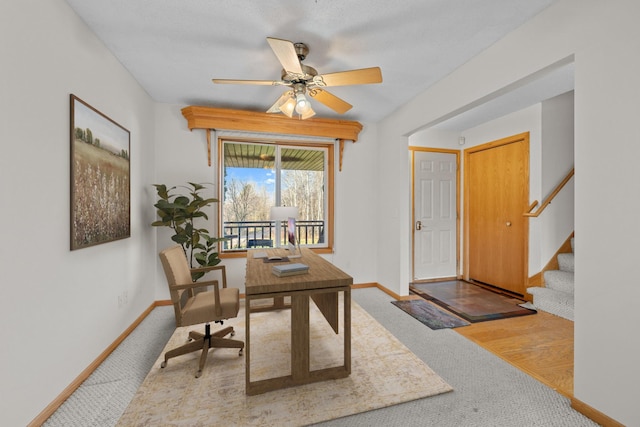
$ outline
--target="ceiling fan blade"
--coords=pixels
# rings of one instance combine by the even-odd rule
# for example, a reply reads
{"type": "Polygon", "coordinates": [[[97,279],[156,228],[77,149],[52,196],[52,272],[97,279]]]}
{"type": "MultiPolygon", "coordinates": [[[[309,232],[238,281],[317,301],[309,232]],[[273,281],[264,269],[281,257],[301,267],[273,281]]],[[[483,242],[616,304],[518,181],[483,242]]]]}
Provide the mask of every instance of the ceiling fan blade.
{"type": "Polygon", "coordinates": [[[281,82],[269,80],[245,80],[223,79],[212,79],[213,83],[220,84],[239,84],[262,85],[277,85],[281,82]]]}
{"type": "Polygon", "coordinates": [[[283,67],[285,71],[296,74],[303,74],[302,68],[295,49],[294,44],[290,41],[274,38],[269,38],[268,36],[267,40],[276,56],[283,67]]]}
{"type": "Polygon", "coordinates": [[[319,89],[313,89],[308,91],[309,95],[311,96],[316,100],[340,114],[343,114],[347,111],[352,108],[352,105],[325,90],[319,89]]]}
{"type": "Polygon", "coordinates": [[[334,86],[354,85],[363,84],[367,84],[382,83],[382,75],[379,67],[372,67],[369,68],[347,71],[326,74],[319,76],[327,87],[334,86]]]}

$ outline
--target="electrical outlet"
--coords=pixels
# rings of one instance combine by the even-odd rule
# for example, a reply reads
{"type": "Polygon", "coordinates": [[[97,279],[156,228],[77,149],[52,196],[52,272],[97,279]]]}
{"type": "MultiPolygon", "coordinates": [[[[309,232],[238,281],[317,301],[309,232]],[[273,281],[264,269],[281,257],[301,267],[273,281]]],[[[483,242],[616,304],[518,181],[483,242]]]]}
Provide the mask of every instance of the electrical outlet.
{"type": "Polygon", "coordinates": [[[120,294],[118,296],[118,309],[120,309],[127,305],[128,303],[128,292],[129,291],[125,290],[120,294]]]}

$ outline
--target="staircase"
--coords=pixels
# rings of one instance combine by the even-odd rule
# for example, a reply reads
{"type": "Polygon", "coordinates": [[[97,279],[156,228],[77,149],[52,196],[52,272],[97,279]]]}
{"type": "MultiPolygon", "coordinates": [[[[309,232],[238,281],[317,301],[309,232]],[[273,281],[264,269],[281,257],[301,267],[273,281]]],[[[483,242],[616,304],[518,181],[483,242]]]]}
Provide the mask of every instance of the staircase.
{"type": "Polygon", "coordinates": [[[573,321],[574,317],[574,241],[572,237],[571,242],[572,253],[559,253],[557,257],[559,266],[559,270],[550,270],[544,272],[545,287],[531,287],[527,288],[527,292],[533,295],[533,304],[535,308],[564,318],[573,321]]]}

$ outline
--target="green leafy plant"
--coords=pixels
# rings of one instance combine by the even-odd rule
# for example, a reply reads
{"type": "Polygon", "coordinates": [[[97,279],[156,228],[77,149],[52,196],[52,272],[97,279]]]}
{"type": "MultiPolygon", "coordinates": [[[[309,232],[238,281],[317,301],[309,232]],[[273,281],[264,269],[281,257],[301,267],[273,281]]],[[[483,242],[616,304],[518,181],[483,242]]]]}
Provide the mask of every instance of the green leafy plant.
{"type": "MultiPolygon", "coordinates": [[[[225,238],[212,237],[206,228],[197,227],[195,223],[198,218],[207,220],[209,216],[202,210],[219,200],[215,198],[205,198],[201,196],[201,192],[206,189],[206,184],[201,184],[188,182],[188,186],[173,187],[169,188],[163,184],[154,184],[159,199],[155,205],[159,219],[150,225],[155,226],[164,226],[172,228],[175,234],[170,238],[182,246],[192,268],[214,266],[221,262],[217,250],[219,242],[226,240],[225,238]],[[185,189],[184,194],[176,193],[177,189],[185,189]]],[[[198,272],[192,274],[194,282],[203,276],[205,272],[198,272]]]]}

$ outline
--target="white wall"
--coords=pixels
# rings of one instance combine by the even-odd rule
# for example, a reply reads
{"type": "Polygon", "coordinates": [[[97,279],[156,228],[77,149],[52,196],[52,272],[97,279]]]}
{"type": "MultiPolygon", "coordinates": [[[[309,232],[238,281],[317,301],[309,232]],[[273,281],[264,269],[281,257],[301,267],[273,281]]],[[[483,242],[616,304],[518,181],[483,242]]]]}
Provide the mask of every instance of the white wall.
{"type": "MultiPolygon", "coordinates": [[[[370,283],[376,281],[376,262],[377,240],[380,230],[376,228],[377,220],[376,204],[378,191],[375,184],[378,172],[376,166],[377,158],[376,125],[364,124],[357,143],[345,142],[342,171],[339,171],[339,157],[337,145],[335,152],[335,218],[335,229],[334,254],[322,255],[354,277],[354,283],[370,283]]],[[[156,138],[155,142],[156,164],[156,182],[169,186],[182,185],[187,182],[208,182],[216,184],[218,180],[216,142],[212,133],[212,166],[208,167],[206,149],[206,134],[204,130],[188,131],[186,119],[181,114],[181,106],[158,104],[156,108],[156,138]]],[[[229,283],[243,290],[246,264],[245,258],[224,258],[229,283]]],[[[171,244],[169,229],[160,228],[158,232],[157,251],[171,244]]],[[[165,282],[159,281],[156,285],[156,300],[169,299],[169,294],[165,282]]],[[[208,213],[210,219],[206,226],[211,232],[217,229],[215,209],[208,213]]],[[[157,273],[162,275],[161,265],[157,264],[157,273]]],[[[217,197],[217,193],[211,192],[208,196],[217,197]]]]}
{"type": "Polygon", "coordinates": [[[574,90],[547,100],[542,103],[542,165],[541,186],[543,195],[549,194],[566,176],[574,165],[574,90]]]}
{"type": "Polygon", "coordinates": [[[2,301],[0,345],[0,412],[3,425],[26,425],[50,403],[154,301],[152,288],[145,284],[154,281],[155,268],[148,254],[155,249],[155,235],[146,224],[151,220],[148,195],[144,191],[153,177],[153,105],[148,96],[62,0],[26,0],[0,3],[0,86],[0,137],[3,152],[0,156],[1,218],[3,242],[0,251],[2,301]],[[131,131],[131,238],[70,252],[70,92],[76,95],[131,131]],[[126,291],[128,303],[118,309],[118,300],[126,291]]]}
{"type": "MultiPolygon", "coordinates": [[[[541,199],[537,199],[542,203],[566,176],[574,165],[574,92],[572,91],[547,100],[542,103],[542,150],[541,199]]],[[[540,254],[541,266],[546,265],[564,242],[574,230],[575,180],[571,179],[553,201],[539,217],[529,221],[539,223],[541,238],[540,254]]]]}
{"type": "Polygon", "coordinates": [[[411,228],[411,224],[409,219],[411,203],[410,196],[410,159],[408,154],[409,138],[394,136],[394,129],[390,127],[386,128],[378,126],[378,156],[377,161],[379,168],[375,183],[379,189],[378,196],[378,228],[380,232],[378,239],[377,262],[379,266],[377,282],[399,295],[407,295],[410,278],[409,263],[411,228]]]}
{"type": "MultiPolygon", "coordinates": [[[[379,268],[384,268],[376,263],[379,246],[379,236],[388,232],[386,226],[378,227],[378,212],[376,208],[379,201],[379,189],[377,185],[377,178],[379,174],[378,161],[377,129],[375,124],[363,123],[363,128],[356,143],[345,142],[342,171],[338,171],[337,164],[335,170],[335,250],[333,255],[326,258],[352,276],[355,284],[376,282],[379,268]]],[[[338,154],[336,149],[336,161],[338,161],[338,154]]]]}
{"type": "MultiPolygon", "coordinates": [[[[189,131],[187,123],[181,112],[183,106],[164,104],[156,104],[155,109],[156,121],[155,136],[155,162],[156,172],[154,184],[165,184],[168,188],[186,186],[188,182],[212,184],[203,195],[207,197],[218,197],[216,188],[217,176],[215,169],[215,150],[212,154],[213,166],[209,167],[207,161],[206,133],[202,130],[189,131]]],[[[169,300],[170,296],[164,274],[157,255],[163,248],[176,244],[171,239],[173,232],[169,227],[157,227],[157,244],[155,251],[156,270],[160,280],[156,281],[155,300],[169,300]]],[[[213,205],[207,212],[209,220],[202,226],[214,234],[217,229],[215,212],[218,206],[213,205]]],[[[155,220],[155,209],[153,205],[157,201],[156,187],[150,186],[149,190],[153,196],[149,208],[154,210],[153,215],[155,220]]],[[[217,142],[212,141],[212,150],[216,149],[217,142]]],[[[184,192],[185,188],[177,188],[176,193],[184,192]]]]}
{"type": "Polygon", "coordinates": [[[594,0],[586,11],[590,20],[584,23],[584,30],[593,33],[576,48],[575,121],[575,210],[576,256],[575,393],[578,398],[604,412],[626,425],[640,425],[637,392],[640,379],[640,365],[638,361],[639,343],[637,327],[640,323],[640,312],[635,305],[640,298],[638,282],[638,242],[640,238],[640,228],[636,213],[640,211],[640,171],[637,160],[640,156],[640,137],[637,131],[640,114],[640,58],[632,52],[640,52],[640,27],[636,24],[640,12],[640,3],[633,0],[601,3],[594,0]]]}
{"type": "Polygon", "coordinates": [[[426,128],[428,129],[421,130],[409,136],[408,142],[410,146],[448,149],[453,150],[459,150],[464,147],[459,144],[459,138],[462,134],[458,131],[435,129],[437,128],[426,128]]]}
{"type": "MultiPolygon", "coordinates": [[[[640,421],[636,406],[637,382],[640,377],[636,325],[640,323],[640,312],[635,307],[640,291],[636,278],[636,245],[640,232],[635,213],[640,207],[640,169],[637,165],[640,143],[636,128],[640,110],[640,82],[640,58],[632,53],[640,49],[640,29],[635,22],[640,13],[640,3],[633,0],[598,1],[594,0],[561,0],[424,92],[378,125],[384,170],[381,167],[380,222],[394,219],[396,230],[409,235],[409,196],[396,188],[408,188],[405,169],[406,136],[418,129],[545,68],[575,55],[575,221],[576,245],[575,398],[627,425],[639,425],[640,421]]],[[[390,274],[378,274],[382,284],[400,292],[406,291],[409,256],[402,251],[399,256],[384,259],[390,274]]],[[[387,244],[400,251],[405,241],[395,239],[387,244]]]]}

